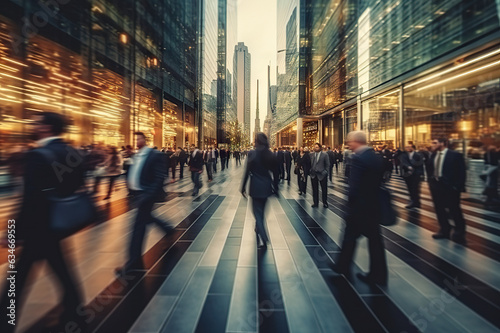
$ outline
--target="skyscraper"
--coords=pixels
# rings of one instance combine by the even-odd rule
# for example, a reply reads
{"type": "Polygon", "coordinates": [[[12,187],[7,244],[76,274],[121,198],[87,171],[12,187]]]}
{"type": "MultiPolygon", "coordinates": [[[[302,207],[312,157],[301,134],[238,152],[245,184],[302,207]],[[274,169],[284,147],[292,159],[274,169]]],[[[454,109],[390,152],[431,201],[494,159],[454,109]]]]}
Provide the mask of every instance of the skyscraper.
{"type": "Polygon", "coordinates": [[[263,128],[263,132],[265,133],[268,138],[271,138],[271,134],[272,116],[272,104],[271,91],[270,70],[270,66],[268,66],[268,94],[267,99],[268,97],[267,106],[267,113],[265,119],[263,128]]]}
{"type": "Polygon", "coordinates": [[[255,121],[254,136],[254,138],[257,133],[261,132],[260,127],[259,108],[259,80],[257,80],[257,89],[256,108],[256,116],[255,121]]]}
{"type": "Polygon", "coordinates": [[[236,102],[237,116],[237,120],[243,127],[244,138],[250,141],[250,100],[251,68],[251,56],[248,51],[248,47],[242,42],[239,42],[235,47],[234,60],[235,74],[237,85],[236,89],[234,92],[234,98],[236,102]]]}

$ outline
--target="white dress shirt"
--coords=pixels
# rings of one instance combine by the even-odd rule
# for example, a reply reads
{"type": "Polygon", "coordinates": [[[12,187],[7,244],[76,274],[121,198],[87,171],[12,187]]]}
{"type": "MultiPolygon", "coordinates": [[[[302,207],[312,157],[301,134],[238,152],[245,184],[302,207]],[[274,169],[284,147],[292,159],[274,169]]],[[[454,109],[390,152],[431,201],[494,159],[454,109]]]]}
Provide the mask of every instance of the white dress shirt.
{"type": "Polygon", "coordinates": [[[413,159],[414,151],[410,152],[409,153],[409,158],[411,161],[412,157],[413,159]]]}
{"type": "Polygon", "coordinates": [[[151,148],[146,146],[144,146],[132,157],[133,161],[129,171],[128,182],[128,187],[132,190],[143,190],[140,186],[140,177],[144,163],[148,155],[151,148]]]}
{"type": "Polygon", "coordinates": [[[443,166],[446,154],[448,150],[448,148],[443,149],[445,150],[439,151],[436,154],[436,156],[434,161],[434,165],[435,169],[437,169],[437,165],[438,159],[439,154],[441,154],[440,161],[440,165],[438,170],[438,177],[441,178],[443,173],[442,174],[443,166]]]}
{"type": "Polygon", "coordinates": [[[61,139],[61,137],[59,136],[52,136],[50,137],[44,138],[37,141],[36,140],[36,145],[39,147],[43,147],[47,145],[50,142],[57,139],[61,139]]]}

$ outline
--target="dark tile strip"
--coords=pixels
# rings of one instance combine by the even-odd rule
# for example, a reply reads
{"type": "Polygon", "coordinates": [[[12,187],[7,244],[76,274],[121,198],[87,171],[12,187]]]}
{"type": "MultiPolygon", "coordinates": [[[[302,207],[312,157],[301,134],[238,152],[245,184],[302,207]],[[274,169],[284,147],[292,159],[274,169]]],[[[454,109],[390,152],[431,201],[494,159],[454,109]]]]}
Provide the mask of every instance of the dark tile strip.
{"type": "MultiPolygon", "coordinates": [[[[383,332],[387,330],[398,332],[418,332],[418,329],[413,325],[409,319],[378,287],[363,286],[359,284],[352,285],[344,276],[339,276],[333,273],[330,269],[326,269],[332,262],[324,247],[320,246],[320,242],[318,240],[313,250],[309,250],[319,270],[320,268],[324,279],[335,297],[352,327],[356,331],[378,331],[383,332]],[[375,294],[384,299],[385,304],[391,311],[391,316],[376,316],[373,311],[360,295],[363,294],[375,294]]],[[[322,227],[302,208],[299,203],[292,199],[285,200],[281,198],[280,203],[298,234],[302,238],[302,234],[308,233],[312,236],[309,228],[314,228],[314,232],[318,233],[317,229],[322,227]]],[[[326,233],[320,235],[325,238],[329,238],[326,233]]],[[[358,267],[354,271],[360,271],[358,267]]],[[[335,242],[330,238],[330,242],[335,242]]]]}
{"type": "MultiPolygon", "coordinates": [[[[179,242],[174,245],[178,247],[173,251],[174,255],[170,258],[170,252],[173,247],[161,256],[156,258],[156,264],[148,271],[146,275],[129,294],[124,295],[122,302],[117,306],[103,322],[96,326],[95,332],[124,332],[128,331],[137,319],[151,299],[154,296],[173,268],[187,250],[190,244],[185,242],[179,242]]],[[[205,225],[208,221],[210,217],[220,205],[225,197],[217,197],[217,195],[211,195],[206,201],[191,214],[202,214],[189,227],[188,231],[192,228],[201,224],[205,225]]],[[[159,241],[155,246],[161,246],[159,241]]],[[[190,220],[194,220],[193,215],[190,220]]]]}
{"type": "Polygon", "coordinates": [[[240,201],[227,238],[219,261],[205,302],[197,325],[196,332],[205,333],[220,332],[222,333],[226,331],[227,321],[236,272],[237,266],[237,262],[242,236],[242,228],[235,224],[236,221],[245,219],[245,214],[247,201],[241,199],[240,201]]]}

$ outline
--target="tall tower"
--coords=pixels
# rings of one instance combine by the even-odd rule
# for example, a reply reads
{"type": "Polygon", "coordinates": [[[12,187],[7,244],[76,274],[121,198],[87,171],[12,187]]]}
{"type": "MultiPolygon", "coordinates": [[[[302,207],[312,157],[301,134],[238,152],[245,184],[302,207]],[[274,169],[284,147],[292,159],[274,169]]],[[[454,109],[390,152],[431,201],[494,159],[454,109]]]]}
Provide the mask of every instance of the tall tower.
{"type": "Polygon", "coordinates": [[[271,91],[270,70],[270,64],[268,67],[268,95],[267,110],[267,114],[264,121],[263,132],[265,133],[269,140],[271,140],[271,135],[272,115],[272,104],[271,91]]]}
{"type": "Polygon", "coordinates": [[[234,58],[234,62],[236,81],[236,88],[234,92],[234,97],[236,102],[237,118],[238,122],[243,128],[244,138],[250,141],[251,131],[250,104],[251,88],[250,90],[251,82],[251,56],[248,51],[248,47],[241,42],[239,42],[235,47],[234,58]]]}
{"type": "Polygon", "coordinates": [[[257,80],[257,92],[256,111],[255,125],[254,132],[254,138],[257,136],[255,135],[261,131],[260,128],[259,109],[259,80],[257,80]]]}

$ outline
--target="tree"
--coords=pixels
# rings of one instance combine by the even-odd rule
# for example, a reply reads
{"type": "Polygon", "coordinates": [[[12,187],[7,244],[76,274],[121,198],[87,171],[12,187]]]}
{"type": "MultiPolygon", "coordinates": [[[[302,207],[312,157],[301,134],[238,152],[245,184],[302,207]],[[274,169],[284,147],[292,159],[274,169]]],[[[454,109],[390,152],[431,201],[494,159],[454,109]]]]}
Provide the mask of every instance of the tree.
{"type": "Polygon", "coordinates": [[[226,133],[230,148],[233,152],[236,149],[247,148],[249,145],[248,139],[246,139],[244,133],[242,124],[240,124],[237,120],[227,123],[226,133]]]}

